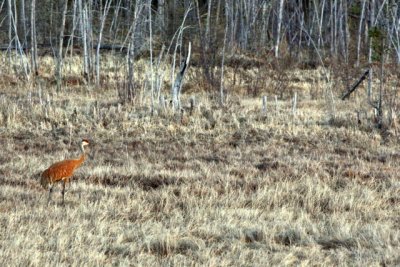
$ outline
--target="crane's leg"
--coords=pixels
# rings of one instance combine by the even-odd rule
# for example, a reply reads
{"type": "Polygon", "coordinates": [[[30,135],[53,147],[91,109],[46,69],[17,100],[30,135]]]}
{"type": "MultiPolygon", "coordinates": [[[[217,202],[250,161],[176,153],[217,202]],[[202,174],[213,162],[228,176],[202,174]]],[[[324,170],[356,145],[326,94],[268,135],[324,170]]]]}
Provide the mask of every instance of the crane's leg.
{"type": "Polygon", "coordinates": [[[64,205],[64,200],[65,190],[66,182],[64,179],[63,183],[62,194],[62,205],[64,205]]]}
{"type": "Polygon", "coordinates": [[[51,200],[51,192],[52,194],[54,184],[51,184],[50,186],[48,200],[48,205],[51,200]]]}

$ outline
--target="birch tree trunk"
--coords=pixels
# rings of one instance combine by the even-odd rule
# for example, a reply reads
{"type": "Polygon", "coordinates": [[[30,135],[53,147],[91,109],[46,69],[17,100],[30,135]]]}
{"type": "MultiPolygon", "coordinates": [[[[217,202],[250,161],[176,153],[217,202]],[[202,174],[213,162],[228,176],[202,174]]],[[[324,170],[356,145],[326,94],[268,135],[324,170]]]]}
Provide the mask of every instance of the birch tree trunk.
{"type": "Polygon", "coordinates": [[[344,33],[343,35],[344,49],[345,63],[348,64],[349,62],[349,41],[350,43],[349,33],[348,16],[347,1],[344,1],[344,3],[342,3],[343,7],[343,12],[344,30],[343,28],[344,33]]]}
{"type": "Polygon", "coordinates": [[[323,42],[323,34],[322,30],[324,18],[325,2],[325,0],[322,0],[321,14],[320,17],[319,24],[319,28],[318,45],[318,49],[320,49],[321,45],[323,42]]]}
{"type": "Polygon", "coordinates": [[[338,31],[339,41],[338,39],[339,54],[343,56],[344,59],[345,57],[345,53],[344,34],[344,30],[343,7],[343,0],[337,0],[339,1],[338,5],[338,11],[337,15],[338,21],[338,31]]]}
{"type": "MultiPolygon", "coordinates": [[[[371,36],[369,36],[368,43],[368,63],[370,67],[370,69],[368,79],[368,83],[367,92],[368,100],[371,101],[372,91],[373,67],[372,69],[372,52],[373,54],[372,40],[371,36]]],[[[369,17],[370,22],[369,26],[370,28],[373,27],[375,19],[375,0],[370,0],[370,19],[369,17]]]]}
{"type": "Polygon", "coordinates": [[[330,19],[331,32],[330,49],[331,55],[332,57],[336,57],[337,53],[337,0],[333,0],[335,1],[331,1],[330,13],[331,18],[330,19]]]}
{"type": "Polygon", "coordinates": [[[67,9],[68,7],[68,1],[64,1],[64,3],[62,13],[60,31],[58,44],[57,61],[56,71],[57,85],[57,91],[61,91],[62,81],[63,61],[63,42],[65,26],[67,9]]]}
{"type": "Polygon", "coordinates": [[[209,0],[208,3],[207,17],[206,24],[205,34],[206,44],[206,49],[208,49],[210,45],[210,28],[211,12],[212,0],[209,0]]]}
{"type": "Polygon", "coordinates": [[[220,88],[220,105],[223,106],[225,101],[223,100],[225,99],[224,94],[224,72],[225,56],[226,44],[227,40],[228,24],[226,24],[225,27],[225,31],[223,45],[222,58],[221,67],[221,71],[220,88]]]}
{"type": "Polygon", "coordinates": [[[279,57],[279,53],[280,37],[281,39],[280,35],[282,22],[283,12],[284,0],[279,0],[278,14],[277,25],[276,39],[275,46],[275,50],[274,48],[275,54],[275,58],[277,58],[279,57]]]}
{"type": "Polygon", "coordinates": [[[90,78],[89,71],[90,73],[89,66],[89,51],[87,33],[88,33],[87,28],[88,21],[87,16],[87,7],[86,3],[85,5],[82,4],[82,0],[78,0],[78,6],[80,21],[80,31],[82,40],[83,52],[83,75],[86,81],[86,82],[90,82],[90,78]]]}
{"type": "Polygon", "coordinates": [[[71,58],[73,56],[74,46],[74,41],[77,22],[79,20],[78,11],[78,0],[74,0],[73,3],[73,7],[72,24],[72,28],[68,42],[66,50],[66,54],[68,51],[69,48],[70,50],[70,54],[71,58]]]}
{"type": "Polygon", "coordinates": [[[37,43],[36,24],[36,0],[32,0],[31,3],[31,51],[31,69],[33,73],[37,76],[38,74],[38,66],[37,43]]]}
{"type": "Polygon", "coordinates": [[[12,61],[11,54],[10,50],[12,49],[12,43],[13,39],[12,36],[13,30],[12,32],[13,27],[13,23],[12,21],[13,17],[12,10],[12,2],[11,0],[7,0],[7,5],[8,23],[8,34],[9,44],[9,48],[7,49],[9,62],[9,66],[12,66],[12,61]]]}
{"type": "Polygon", "coordinates": [[[102,38],[104,27],[105,21],[111,4],[111,0],[106,0],[105,7],[102,15],[100,21],[100,27],[99,34],[97,42],[96,53],[95,63],[96,73],[95,78],[96,86],[99,87],[100,83],[100,50],[102,38]]]}
{"type": "Polygon", "coordinates": [[[156,21],[158,26],[158,32],[162,33],[165,29],[165,0],[158,0],[158,9],[156,21]]]}
{"type": "Polygon", "coordinates": [[[141,1],[137,0],[135,4],[135,8],[133,21],[131,27],[131,36],[129,45],[129,49],[127,54],[128,60],[127,58],[128,64],[128,72],[127,79],[128,77],[127,86],[127,99],[130,103],[135,98],[136,94],[135,90],[134,77],[134,70],[135,66],[134,64],[135,50],[135,46],[136,28],[138,23],[139,15],[140,15],[143,8],[143,4],[141,1]]]}
{"type": "Polygon", "coordinates": [[[394,50],[395,50],[397,60],[396,61],[397,65],[400,65],[400,6],[393,5],[391,9],[390,8],[390,12],[391,18],[390,16],[392,28],[390,30],[389,38],[394,50]]]}
{"type": "Polygon", "coordinates": [[[148,8],[149,24],[149,28],[150,56],[150,83],[151,93],[150,91],[151,97],[151,113],[153,116],[155,107],[154,106],[155,101],[154,100],[155,95],[154,92],[154,79],[153,60],[153,38],[152,23],[152,19],[151,0],[148,0],[148,8]]]}
{"type": "Polygon", "coordinates": [[[356,66],[359,67],[360,61],[361,40],[361,38],[362,33],[364,18],[365,14],[365,10],[366,2],[368,0],[363,0],[362,4],[360,20],[359,25],[357,39],[357,45],[356,66]]]}
{"type": "MultiPolygon", "coordinates": [[[[201,15],[200,10],[199,1],[195,0],[196,8],[197,19],[198,35],[200,40],[201,50],[200,54],[201,58],[201,62],[202,72],[207,82],[207,85],[210,85],[212,88],[215,84],[214,75],[214,69],[215,63],[212,58],[208,55],[210,51],[210,47],[207,45],[207,41],[205,37],[205,32],[202,25],[201,15]]],[[[211,51],[215,53],[217,51],[211,51]]]]}
{"type": "Polygon", "coordinates": [[[13,4],[12,5],[14,10],[15,11],[11,13],[13,17],[12,18],[13,28],[12,26],[14,33],[14,38],[16,56],[18,53],[19,48],[20,50],[20,41],[18,29],[19,27],[18,21],[17,4],[17,0],[13,0],[13,4]]]}
{"type": "Polygon", "coordinates": [[[180,101],[180,93],[182,86],[185,74],[189,65],[191,54],[191,44],[189,41],[188,54],[185,60],[181,62],[180,70],[174,82],[173,90],[172,95],[173,105],[174,111],[178,111],[179,110],[181,106],[180,101]]]}
{"type": "Polygon", "coordinates": [[[19,39],[23,41],[22,44],[25,49],[27,45],[27,37],[26,24],[25,5],[25,0],[20,0],[19,11],[19,28],[18,32],[21,33],[22,33],[22,40],[19,36],[19,39]]]}

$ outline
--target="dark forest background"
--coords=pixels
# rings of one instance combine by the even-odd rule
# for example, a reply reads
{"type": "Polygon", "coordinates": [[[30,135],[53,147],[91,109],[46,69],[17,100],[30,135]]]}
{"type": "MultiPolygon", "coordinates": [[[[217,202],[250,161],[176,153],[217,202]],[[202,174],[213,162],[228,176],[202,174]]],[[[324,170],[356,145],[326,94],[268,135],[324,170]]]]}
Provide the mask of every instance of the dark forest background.
{"type": "Polygon", "coordinates": [[[284,0],[267,1],[263,0],[179,0],[101,0],[95,1],[77,0],[59,1],[45,0],[2,0],[0,4],[0,48],[8,53],[11,62],[11,54],[26,58],[26,62],[13,71],[29,78],[33,74],[40,75],[40,56],[49,55],[55,58],[55,76],[60,87],[63,74],[63,62],[65,58],[78,55],[82,58],[82,76],[90,83],[99,84],[101,78],[100,55],[107,51],[126,57],[127,64],[126,79],[128,98],[135,98],[134,74],[136,70],[133,63],[139,58],[147,58],[155,63],[163,54],[174,55],[173,67],[179,67],[179,60],[187,54],[188,42],[192,45],[191,65],[200,68],[206,88],[219,88],[221,77],[214,69],[225,66],[250,68],[264,66],[279,70],[291,68],[311,69],[319,67],[329,67],[337,73],[343,72],[341,78],[349,85],[367,69],[371,69],[369,75],[372,80],[372,66],[381,64],[396,69],[400,62],[400,3],[396,0],[304,0],[300,1],[284,0]]]}

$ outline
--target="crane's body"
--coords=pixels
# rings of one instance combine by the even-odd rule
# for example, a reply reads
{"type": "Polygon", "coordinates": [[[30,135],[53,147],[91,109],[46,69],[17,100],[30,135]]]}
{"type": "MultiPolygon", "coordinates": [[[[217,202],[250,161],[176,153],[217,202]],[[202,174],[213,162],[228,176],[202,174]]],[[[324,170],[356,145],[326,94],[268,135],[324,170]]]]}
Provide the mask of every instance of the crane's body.
{"type": "Polygon", "coordinates": [[[53,188],[54,184],[62,181],[63,183],[62,193],[63,201],[62,203],[64,204],[65,185],[69,182],[70,179],[73,175],[75,170],[82,165],[85,160],[85,154],[84,147],[89,144],[89,140],[83,139],[80,146],[82,154],[79,158],[75,159],[70,159],[57,162],[53,164],[42,173],[40,182],[43,188],[47,190],[49,188],[49,194],[48,201],[50,201],[53,188]],[[49,186],[50,184],[50,189],[49,186]]]}

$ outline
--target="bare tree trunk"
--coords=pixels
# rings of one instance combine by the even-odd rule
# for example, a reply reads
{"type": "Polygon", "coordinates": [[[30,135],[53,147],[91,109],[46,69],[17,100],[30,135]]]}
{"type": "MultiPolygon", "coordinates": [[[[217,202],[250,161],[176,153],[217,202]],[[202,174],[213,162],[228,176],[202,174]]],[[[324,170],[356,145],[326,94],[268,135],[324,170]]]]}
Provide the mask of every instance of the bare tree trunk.
{"type": "Polygon", "coordinates": [[[338,36],[339,36],[338,32],[340,31],[339,22],[340,22],[338,12],[339,14],[338,7],[338,1],[341,1],[339,0],[334,0],[334,37],[333,41],[334,45],[334,55],[337,59],[338,53],[338,49],[340,40],[338,40],[338,36]]]}
{"type": "Polygon", "coordinates": [[[377,112],[377,124],[378,128],[381,128],[383,124],[383,96],[384,76],[384,71],[385,51],[385,38],[381,36],[380,45],[381,45],[380,50],[380,57],[381,62],[380,67],[380,75],[379,80],[380,78],[379,89],[379,95],[377,103],[375,107],[375,108],[377,112]]]}
{"type": "Polygon", "coordinates": [[[260,42],[261,42],[260,46],[263,47],[267,43],[269,19],[269,15],[270,13],[268,9],[267,4],[265,1],[262,6],[262,18],[263,18],[261,34],[260,42]]]}
{"type": "Polygon", "coordinates": [[[94,48],[93,39],[93,1],[88,1],[87,4],[86,20],[87,20],[86,26],[87,36],[88,50],[88,56],[89,76],[91,80],[94,75],[93,58],[93,46],[94,48]]]}
{"type": "MultiPolygon", "coordinates": [[[[164,53],[165,47],[165,45],[163,45],[160,52],[157,63],[156,67],[157,71],[156,82],[156,91],[157,99],[158,99],[160,103],[164,101],[161,101],[161,90],[164,73],[163,71],[160,71],[160,67],[164,53]]],[[[163,111],[164,102],[163,105],[160,105],[160,107],[163,111]]]]}
{"type": "MultiPolygon", "coordinates": [[[[22,38],[23,44],[22,42],[23,47],[26,47],[27,45],[27,38],[26,23],[25,6],[25,0],[20,0],[20,4],[19,9],[20,12],[19,17],[19,22],[20,30],[17,32],[21,33],[22,31],[23,40],[22,38]]],[[[20,39],[21,41],[21,38],[20,39]]]]}
{"type": "MultiPolygon", "coordinates": [[[[176,35],[176,40],[175,45],[172,62],[171,73],[171,81],[175,80],[174,79],[175,72],[176,56],[177,50],[179,46],[181,46],[181,50],[183,50],[181,43],[182,43],[182,38],[183,32],[185,28],[184,26],[188,15],[192,8],[188,8],[185,12],[180,26],[173,36],[168,49],[166,53],[168,54],[168,52],[170,49],[174,41],[176,35]]],[[[173,100],[173,108],[177,108],[177,106],[175,106],[179,104],[179,95],[180,87],[176,87],[174,82],[173,84],[172,82],[171,89],[171,93],[172,99],[177,99],[176,103],[175,104],[173,100]]],[[[181,68],[182,70],[182,65],[181,68]]]]}
{"type": "Polygon", "coordinates": [[[330,9],[331,17],[330,19],[331,23],[331,37],[330,44],[331,56],[337,57],[337,32],[338,28],[337,9],[337,0],[333,0],[332,2],[331,0],[331,11],[330,9]]]}
{"type": "Polygon", "coordinates": [[[13,30],[12,32],[13,27],[13,23],[12,21],[13,17],[12,10],[12,2],[11,0],[7,0],[7,5],[8,23],[8,33],[9,45],[9,49],[7,49],[9,61],[9,66],[12,66],[12,60],[10,51],[12,47],[12,43],[13,39],[12,36],[13,30]]]}
{"type": "Polygon", "coordinates": [[[31,5],[31,68],[33,73],[37,76],[38,74],[38,65],[37,58],[38,60],[37,49],[37,43],[36,24],[36,0],[32,0],[31,5]]]}
{"type": "Polygon", "coordinates": [[[86,82],[90,82],[90,78],[89,71],[90,73],[89,60],[89,51],[88,38],[87,34],[88,34],[87,28],[88,20],[87,11],[87,7],[86,3],[85,5],[82,4],[82,0],[78,0],[78,6],[80,21],[80,31],[82,40],[83,52],[83,75],[86,81],[86,82]]]}
{"type": "Polygon", "coordinates": [[[148,8],[149,24],[149,28],[150,56],[150,86],[151,90],[150,95],[151,93],[151,113],[153,116],[155,108],[154,105],[155,101],[154,100],[155,95],[154,92],[154,79],[153,60],[153,41],[152,22],[152,15],[151,4],[151,0],[148,0],[148,8]]]}
{"type": "Polygon", "coordinates": [[[138,0],[135,4],[135,9],[133,21],[131,27],[131,35],[127,57],[128,57],[128,72],[127,79],[128,77],[127,88],[127,98],[129,102],[133,101],[136,95],[135,89],[134,78],[134,72],[135,64],[134,66],[135,46],[136,28],[138,23],[139,17],[143,8],[143,4],[142,2],[138,0]]]}
{"type": "Polygon", "coordinates": [[[225,29],[224,39],[222,55],[221,70],[220,90],[220,105],[223,106],[225,101],[224,100],[224,71],[225,55],[226,45],[227,39],[228,25],[226,22],[225,29]]]}
{"type": "Polygon", "coordinates": [[[206,80],[211,87],[215,85],[214,75],[213,71],[214,63],[211,58],[207,55],[209,51],[209,49],[207,49],[208,45],[206,44],[207,42],[203,33],[203,27],[201,21],[200,7],[199,6],[198,0],[195,0],[197,17],[197,23],[198,31],[201,47],[201,56],[202,68],[203,74],[206,79],[206,80]]]}
{"type": "Polygon", "coordinates": [[[160,32],[164,31],[165,27],[165,0],[158,0],[158,9],[156,21],[158,26],[158,32],[160,32]]]}
{"type": "MultiPolygon", "coordinates": [[[[368,63],[370,67],[369,75],[368,80],[368,86],[367,91],[368,101],[371,101],[372,91],[372,81],[373,77],[372,60],[372,54],[373,50],[372,43],[372,39],[369,35],[368,44],[369,48],[368,57],[368,63]]],[[[370,5],[370,27],[373,27],[375,19],[375,0],[371,0],[370,5]]]]}
{"type": "Polygon", "coordinates": [[[330,16],[329,20],[330,24],[329,26],[330,30],[330,56],[332,57],[334,54],[334,46],[333,42],[334,38],[334,12],[333,1],[330,1],[330,16]]]}
{"type": "Polygon", "coordinates": [[[120,15],[121,5],[122,0],[118,0],[118,3],[113,7],[114,11],[113,18],[111,22],[111,24],[109,28],[109,35],[114,37],[112,43],[115,44],[119,26],[119,21],[118,19],[120,15]]]}
{"type": "Polygon", "coordinates": [[[176,22],[178,17],[179,17],[177,12],[178,6],[178,0],[172,0],[168,1],[164,1],[167,3],[168,7],[168,12],[167,29],[167,36],[168,36],[172,35],[175,31],[176,26],[177,22],[176,22]]]}
{"type": "MultiPolygon", "coordinates": [[[[214,25],[219,25],[220,21],[220,16],[221,4],[221,0],[218,0],[217,5],[216,17],[215,22],[216,24],[214,25]]],[[[227,23],[226,21],[225,23],[227,23]]]]}
{"type": "MultiPolygon", "coordinates": [[[[25,59],[24,52],[21,45],[18,35],[17,27],[18,28],[17,22],[17,18],[16,14],[17,14],[16,4],[15,0],[14,1],[8,0],[7,5],[8,3],[9,29],[8,33],[9,41],[9,46],[7,50],[9,56],[8,57],[10,66],[12,66],[12,53],[10,53],[11,49],[14,48],[15,50],[15,62],[20,62],[20,66],[24,72],[25,78],[29,78],[28,74],[27,65],[25,59]],[[13,10],[13,6],[14,8],[14,13],[13,10]],[[14,41],[14,46],[13,44],[14,41]]],[[[20,69],[14,68],[13,71],[17,74],[19,74],[20,69]]]]}
{"type": "Polygon", "coordinates": [[[18,22],[17,4],[17,0],[13,0],[13,4],[12,5],[14,9],[14,12],[12,12],[12,16],[13,16],[12,20],[14,32],[14,36],[15,50],[17,56],[18,52],[20,43],[19,33],[18,30],[19,26],[18,22]]]}
{"type": "Polygon", "coordinates": [[[363,23],[365,14],[365,10],[366,2],[368,0],[363,0],[362,5],[360,20],[359,24],[357,40],[357,53],[356,66],[359,67],[360,62],[360,58],[361,42],[361,38],[363,26],[363,23]]]}
{"type": "MultiPolygon", "coordinates": [[[[299,20],[300,28],[298,42],[298,52],[301,51],[302,46],[303,34],[303,29],[305,29],[305,18],[304,18],[305,16],[303,12],[298,11],[299,15],[299,20]]],[[[298,54],[300,54],[299,52],[298,54]]]]}
{"type": "Polygon", "coordinates": [[[348,12],[347,1],[345,1],[344,4],[344,35],[345,53],[345,63],[348,64],[349,62],[349,46],[350,40],[349,36],[350,36],[349,32],[348,17],[348,12]]]}
{"type": "Polygon", "coordinates": [[[180,93],[183,82],[184,76],[188,68],[191,55],[191,44],[189,41],[188,53],[185,60],[181,62],[180,70],[174,82],[173,93],[172,95],[173,99],[173,106],[175,111],[179,110],[181,106],[180,103],[180,93]]]}
{"type": "Polygon", "coordinates": [[[125,8],[124,8],[127,24],[127,28],[130,28],[130,24],[132,20],[132,5],[133,1],[131,0],[125,0],[125,8]]]}
{"type": "Polygon", "coordinates": [[[278,14],[277,25],[276,39],[275,44],[275,48],[274,50],[275,54],[275,58],[278,58],[279,56],[280,35],[281,30],[282,20],[283,14],[284,0],[279,0],[278,14]]]}
{"type": "Polygon", "coordinates": [[[56,71],[57,85],[57,91],[61,91],[62,81],[63,61],[63,42],[65,26],[67,9],[68,9],[68,1],[64,1],[64,3],[62,13],[60,31],[58,46],[57,61],[56,71]]]}
{"type": "Polygon", "coordinates": [[[323,34],[322,30],[324,18],[325,1],[325,0],[322,1],[321,14],[319,24],[319,28],[318,45],[318,49],[320,49],[321,45],[323,42],[323,34]]]}
{"type": "Polygon", "coordinates": [[[206,27],[205,31],[206,47],[207,45],[206,49],[208,49],[210,45],[210,28],[211,12],[212,0],[209,0],[208,3],[208,9],[207,14],[206,27]]]}
{"type": "Polygon", "coordinates": [[[337,21],[338,27],[338,48],[339,55],[343,56],[344,59],[345,57],[345,52],[344,35],[343,10],[343,0],[338,0],[338,10],[337,14],[338,22],[337,21]]]}
{"type": "Polygon", "coordinates": [[[106,0],[105,7],[103,11],[103,13],[100,20],[100,27],[99,34],[97,42],[96,53],[95,63],[96,73],[95,78],[96,86],[98,87],[100,84],[100,49],[102,38],[104,27],[105,22],[110,6],[112,1],[110,0],[106,0]]]}
{"type": "Polygon", "coordinates": [[[79,22],[78,10],[78,0],[74,0],[73,5],[73,9],[72,24],[72,28],[68,42],[66,50],[66,54],[68,51],[69,48],[70,50],[70,54],[71,58],[73,56],[74,46],[74,41],[77,22],[78,20],[79,22]]]}
{"type": "Polygon", "coordinates": [[[391,18],[390,18],[392,23],[389,23],[393,26],[392,27],[389,32],[389,38],[392,45],[395,51],[397,60],[396,61],[397,64],[400,65],[400,11],[400,6],[393,5],[391,9],[390,10],[391,18]]]}

